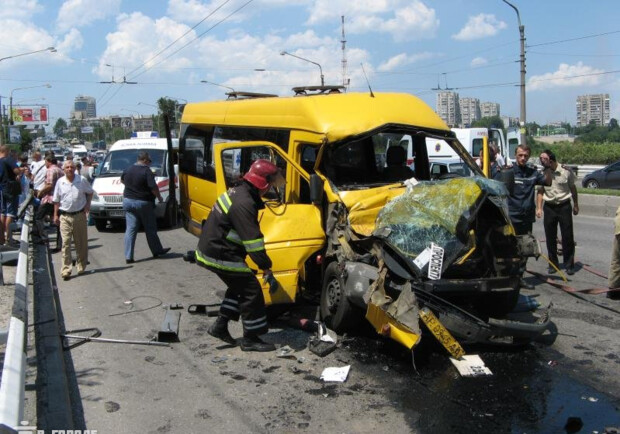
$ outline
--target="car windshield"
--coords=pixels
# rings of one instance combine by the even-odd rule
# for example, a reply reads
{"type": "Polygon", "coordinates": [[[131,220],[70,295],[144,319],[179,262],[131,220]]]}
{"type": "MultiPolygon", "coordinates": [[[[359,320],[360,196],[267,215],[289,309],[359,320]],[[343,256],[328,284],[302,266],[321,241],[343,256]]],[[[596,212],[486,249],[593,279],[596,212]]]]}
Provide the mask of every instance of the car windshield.
{"type": "MultiPolygon", "coordinates": [[[[321,159],[319,169],[336,189],[343,190],[354,190],[401,182],[414,177],[419,180],[430,180],[428,156],[426,139],[427,133],[411,129],[385,128],[379,132],[347,140],[328,146],[321,159]]],[[[468,156],[464,156],[461,168],[457,171],[469,174],[474,171],[475,162],[468,156]]],[[[466,153],[463,149],[459,147],[460,152],[466,153]]],[[[436,137],[429,133],[429,137],[436,137]]]]}
{"type": "MultiPolygon", "coordinates": [[[[109,152],[100,167],[101,167],[98,174],[100,176],[115,176],[119,175],[128,167],[136,163],[139,151],[140,153],[144,149],[122,149],[113,152],[109,152]]],[[[149,156],[152,161],[150,167],[155,176],[166,176],[167,172],[164,167],[165,155],[165,150],[148,149],[149,156]]]]}

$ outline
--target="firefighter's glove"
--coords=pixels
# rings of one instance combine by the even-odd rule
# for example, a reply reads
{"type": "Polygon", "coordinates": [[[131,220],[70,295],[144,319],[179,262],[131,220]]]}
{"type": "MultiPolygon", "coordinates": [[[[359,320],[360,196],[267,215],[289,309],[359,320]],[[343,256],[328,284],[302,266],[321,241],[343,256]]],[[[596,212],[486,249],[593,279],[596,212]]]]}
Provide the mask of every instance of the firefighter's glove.
{"type": "Polygon", "coordinates": [[[274,277],[273,273],[264,274],[263,281],[269,285],[269,290],[270,294],[272,294],[276,292],[279,286],[279,284],[276,278],[274,277]]]}

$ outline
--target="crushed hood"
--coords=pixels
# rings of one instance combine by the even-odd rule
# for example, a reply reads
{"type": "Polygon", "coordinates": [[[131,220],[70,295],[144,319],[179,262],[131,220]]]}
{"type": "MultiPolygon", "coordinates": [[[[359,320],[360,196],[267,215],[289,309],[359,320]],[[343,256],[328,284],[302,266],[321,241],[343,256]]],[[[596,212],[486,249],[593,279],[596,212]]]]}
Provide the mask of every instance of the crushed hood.
{"type": "MultiPolygon", "coordinates": [[[[488,199],[501,209],[504,216],[508,216],[506,201],[508,191],[503,183],[481,177],[457,178],[439,181],[424,181],[406,189],[403,194],[388,201],[378,212],[373,235],[384,239],[405,256],[413,259],[433,243],[444,249],[444,264],[449,264],[455,259],[467,242],[469,224],[476,214],[483,202],[488,199]]],[[[356,215],[350,215],[350,219],[355,220],[356,215]]]]}

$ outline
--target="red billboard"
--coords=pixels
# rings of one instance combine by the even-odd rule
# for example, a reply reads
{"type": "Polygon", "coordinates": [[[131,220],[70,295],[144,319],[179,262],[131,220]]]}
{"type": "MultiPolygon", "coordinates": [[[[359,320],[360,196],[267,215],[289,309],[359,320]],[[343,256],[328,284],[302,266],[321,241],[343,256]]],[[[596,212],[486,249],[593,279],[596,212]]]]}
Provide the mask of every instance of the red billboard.
{"type": "Polygon", "coordinates": [[[36,124],[41,125],[41,124],[48,125],[48,107],[44,105],[39,105],[37,106],[14,106],[12,109],[12,119],[14,125],[32,125],[36,124]]]}

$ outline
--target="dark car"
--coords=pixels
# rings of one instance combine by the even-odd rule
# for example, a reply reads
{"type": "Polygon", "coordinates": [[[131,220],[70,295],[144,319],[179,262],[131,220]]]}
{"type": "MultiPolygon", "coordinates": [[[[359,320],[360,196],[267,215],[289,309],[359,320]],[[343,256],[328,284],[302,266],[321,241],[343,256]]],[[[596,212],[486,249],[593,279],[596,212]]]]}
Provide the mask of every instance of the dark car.
{"type": "Polygon", "coordinates": [[[597,188],[620,189],[620,160],[601,169],[594,171],[583,178],[582,185],[585,188],[591,188],[595,189],[597,188]]]}

